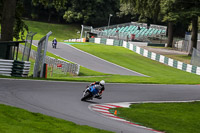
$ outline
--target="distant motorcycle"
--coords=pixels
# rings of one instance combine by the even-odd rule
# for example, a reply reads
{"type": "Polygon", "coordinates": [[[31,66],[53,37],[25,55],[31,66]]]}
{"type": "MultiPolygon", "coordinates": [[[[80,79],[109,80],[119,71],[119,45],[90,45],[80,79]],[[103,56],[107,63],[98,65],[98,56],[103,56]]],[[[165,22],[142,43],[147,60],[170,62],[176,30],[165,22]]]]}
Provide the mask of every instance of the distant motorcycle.
{"type": "Polygon", "coordinates": [[[87,86],[86,90],[84,92],[83,90],[83,95],[81,99],[81,101],[93,100],[93,98],[101,99],[101,97],[99,97],[99,90],[95,88],[95,85],[91,86],[87,86]]]}
{"type": "Polygon", "coordinates": [[[57,41],[55,37],[54,40],[52,42],[52,47],[56,49],[57,41]]]}
{"type": "Polygon", "coordinates": [[[56,43],[52,43],[52,48],[55,48],[56,50],[56,43]]]}

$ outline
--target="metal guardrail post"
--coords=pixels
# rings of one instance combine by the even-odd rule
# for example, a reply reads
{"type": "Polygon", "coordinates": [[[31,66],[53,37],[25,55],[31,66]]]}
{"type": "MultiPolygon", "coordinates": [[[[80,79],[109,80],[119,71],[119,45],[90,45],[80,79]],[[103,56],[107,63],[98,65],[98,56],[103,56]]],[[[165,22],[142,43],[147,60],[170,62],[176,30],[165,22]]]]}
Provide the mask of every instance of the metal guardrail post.
{"type": "Polygon", "coordinates": [[[26,37],[26,39],[24,49],[22,59],[22,61],[29,61],[29,60],[31,49],[33,37],[35,34],[38,34],[36,33],[29,32],[26,37]]]}
{"type": "Polygon", "coordinates": [[[47,50],[48,40],[49,36],[52,34],[51,30],[48,34],[41,39],[40,40],[38,44],[38,48],[37,55],[35,63],[33,77],[41,77],[42,79],[43,75],[43,71],[45,60],[47,50]]]}

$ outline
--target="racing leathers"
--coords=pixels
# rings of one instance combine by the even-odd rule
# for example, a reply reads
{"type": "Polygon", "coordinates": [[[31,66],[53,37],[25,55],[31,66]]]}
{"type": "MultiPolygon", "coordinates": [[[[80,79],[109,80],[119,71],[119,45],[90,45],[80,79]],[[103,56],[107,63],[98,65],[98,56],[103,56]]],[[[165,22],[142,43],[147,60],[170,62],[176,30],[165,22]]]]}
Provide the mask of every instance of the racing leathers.
{"type": "Polygon", "coordinates": [[[99,93],[95,95],[95,98],[101,99],[102,98],[102,94],[105,89],[104,85],[100,84],[100,82],[93,82],[95,83],[91,83],[90,86],[95,86],[95,88],[99,90],[99,93]]]}

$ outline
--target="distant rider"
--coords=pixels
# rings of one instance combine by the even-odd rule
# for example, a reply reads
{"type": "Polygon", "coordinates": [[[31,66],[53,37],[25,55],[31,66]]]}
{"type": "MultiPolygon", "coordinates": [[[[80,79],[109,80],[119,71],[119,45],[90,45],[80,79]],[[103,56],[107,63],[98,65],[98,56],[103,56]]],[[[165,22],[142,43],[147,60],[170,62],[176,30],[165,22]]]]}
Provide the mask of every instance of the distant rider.
{"type": "Polygon", "coordinates": [[[52,42],[52,47],[55,48],[56,48],[57,44],[57,41],[55,37],[54,40],[52,42]]]}
{"type": "Polygon", "coordinates": [[[105,81],[103,80],[102,79],[99,83],[98,81],[90,84],[90,86],[96,85],[95,86],[95,88],[99,90],[99,93],[94,97],[100,99],[102,98],[102,94],[105,89],[104,84],[105,86],[105,81]]]}

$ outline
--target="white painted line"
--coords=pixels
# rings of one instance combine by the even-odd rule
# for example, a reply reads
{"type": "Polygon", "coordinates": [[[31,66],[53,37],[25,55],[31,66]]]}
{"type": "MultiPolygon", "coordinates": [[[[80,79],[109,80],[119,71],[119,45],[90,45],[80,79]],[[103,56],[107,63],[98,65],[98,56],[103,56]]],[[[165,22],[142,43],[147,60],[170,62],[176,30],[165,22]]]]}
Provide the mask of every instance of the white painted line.
{"type": "MultiPolygon", "coordinates": [[[[51,53],[66,60],[69,62],[76,64],[78,64],[74,62],[61,56],[56,54],[52,52],[51,53]]],[[[32,45],[36,46],[36,47],[38,46],[32,43],[32,45]]],[[[63,43],[61,44],[65,44],[65,45],[67,44],[63,43]]],[[[67,45],[70,46],[72,45],[67,45]]],[[[49,52],[48,49],[47,51],[49,52]]]]}
{"type": "Polygon", "coordinates": [[[118,65],[103,59],[91,54],[81,50],[70,45],[67,45],[81,52],[89,55],[101,60],[114,65],[126,70],[130,71],[131,72],[139,74],[139,75],[149,77],[149,76],[136,72],[124,67],[118,65]]]}
{"type": "Polygon", "coordinates": [[[108,118],[112,119],[123,122],[128,122],[126,120],[117,118],[111,117],[108,118]]]}
{"type": "Polygon", "coordinates": [[[110,104],[123,107],[127,107],[127,108],[132,104],[129,102],[122,102],[120,103],[108,103],[106,104],[110,104]]]}

